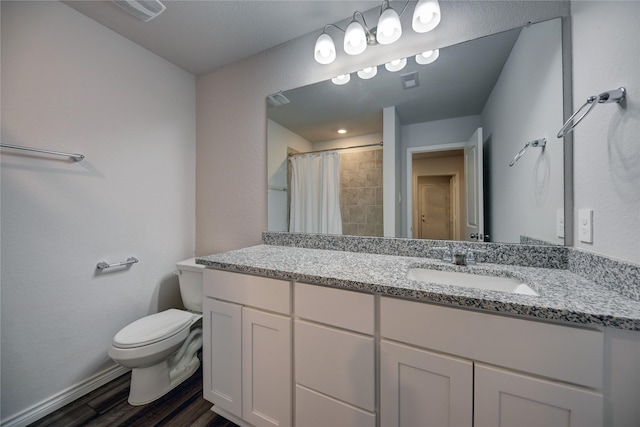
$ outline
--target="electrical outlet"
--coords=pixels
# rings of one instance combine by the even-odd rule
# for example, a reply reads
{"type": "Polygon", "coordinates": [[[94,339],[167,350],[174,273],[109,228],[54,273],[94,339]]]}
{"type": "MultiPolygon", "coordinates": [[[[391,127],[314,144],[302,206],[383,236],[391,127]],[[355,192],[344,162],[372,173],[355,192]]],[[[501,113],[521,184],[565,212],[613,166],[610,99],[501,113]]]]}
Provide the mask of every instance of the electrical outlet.
{"type": "Polygon", "coordinates": [[[578,210],[578,233],[580,241],[586,243],[593,243],[593,209],[584,209],[578,210]]]}

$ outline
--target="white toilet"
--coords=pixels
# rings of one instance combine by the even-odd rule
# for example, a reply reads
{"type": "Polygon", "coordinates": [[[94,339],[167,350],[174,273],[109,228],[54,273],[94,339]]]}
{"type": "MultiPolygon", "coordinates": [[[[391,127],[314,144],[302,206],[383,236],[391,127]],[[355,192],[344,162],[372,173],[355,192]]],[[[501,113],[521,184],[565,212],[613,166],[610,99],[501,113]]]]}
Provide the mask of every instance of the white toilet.
{"type": "Polygon", "coordinates": [[[161,397],[188,378],[198,369],[200,361],[196,355],[202,346],[202,330],[201,326],[202,310],[202,277],[205,266],[196,264],[193,258],[177,263],[180,291],[185,310],[171,309],[147,316],[132,323],[125,327],[116,334],[108,353],[113,360],[122,366],[133,368],[128,402],[133,405],[144,405],[161,397]]]}

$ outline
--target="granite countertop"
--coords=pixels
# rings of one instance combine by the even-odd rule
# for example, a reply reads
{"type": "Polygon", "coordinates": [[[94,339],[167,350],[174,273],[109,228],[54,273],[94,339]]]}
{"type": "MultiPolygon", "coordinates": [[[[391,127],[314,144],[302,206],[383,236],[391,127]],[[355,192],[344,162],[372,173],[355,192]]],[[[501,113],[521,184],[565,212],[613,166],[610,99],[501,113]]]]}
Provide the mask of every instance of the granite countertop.
{"type": "Polygon", "coordinates": [[[223,270],[298,281],[389,296],[466,308],[479,309],[487,312],[508,314],[537,319],[560,321],[584,325],[597,325],[640,331],[640,303],[582,277],[567,270],[483,263],[473,266],[457,266],[428,258],[385,255],[267,245],[259,245],[229,252],[196,258],[196,263],[223,270]],[[427,267],[435,269],[517,278],[529,285],[539,296],[516,294],[448,285],[426,283],[407,279],[407,270],[413,267],[427,267]]]}

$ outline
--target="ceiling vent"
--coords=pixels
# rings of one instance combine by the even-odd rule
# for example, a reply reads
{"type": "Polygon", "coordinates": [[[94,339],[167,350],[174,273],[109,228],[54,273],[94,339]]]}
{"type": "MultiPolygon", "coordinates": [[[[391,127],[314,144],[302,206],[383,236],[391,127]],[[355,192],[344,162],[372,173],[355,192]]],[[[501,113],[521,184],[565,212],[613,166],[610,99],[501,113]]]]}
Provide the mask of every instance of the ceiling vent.
{"type": "Polygon", "coordinates": [[[402,85],[404,89],[409,89],[414,88],[419,86],[418,72],[414,72],[410,73],[404,74],[400,76],[401,78],[402,85]]]}
{"type": "Polygon", "coordinates": [[[114,3],[133,16],[142,21],[147,22],[153,19],[162,13],[167,7],[157,0],[112,0],[114,3]]]}
{"type": "Polygon", "coordinates": [[[282,92],[277,92],[279,93],[272,94],[267,96],[267,101],[269,106],[274,107],[280,106],[283,105],[290,103],[289,99],[285,96],[284,96],[282,92]]]}

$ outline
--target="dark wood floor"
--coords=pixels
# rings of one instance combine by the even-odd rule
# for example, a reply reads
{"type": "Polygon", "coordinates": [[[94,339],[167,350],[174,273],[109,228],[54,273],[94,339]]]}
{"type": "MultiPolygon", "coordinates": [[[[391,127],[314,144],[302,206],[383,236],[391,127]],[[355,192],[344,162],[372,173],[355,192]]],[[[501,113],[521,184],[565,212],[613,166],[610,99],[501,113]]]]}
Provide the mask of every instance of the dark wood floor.
{"type": "Polygon", "coordinates": [[[208,427],[237,427],[235,424],[210,411],[212,404],[202,398],[202,367],[194,375],[163,397],[147,405],[139,406],[133,406],[127,403],[130,379],[130,372],[62,408],[29,426],[33,427],[114,426],[179,426],[208,427]]]}

